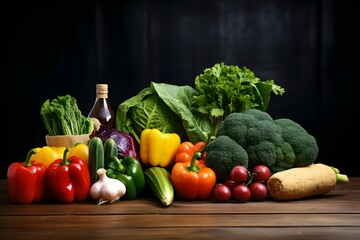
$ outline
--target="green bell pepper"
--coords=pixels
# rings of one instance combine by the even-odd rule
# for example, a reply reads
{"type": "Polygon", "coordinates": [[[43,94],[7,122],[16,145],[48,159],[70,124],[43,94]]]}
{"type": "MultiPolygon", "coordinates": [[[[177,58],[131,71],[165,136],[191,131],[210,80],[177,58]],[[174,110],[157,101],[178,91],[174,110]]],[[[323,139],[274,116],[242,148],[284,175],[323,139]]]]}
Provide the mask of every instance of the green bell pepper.
{"type": "Polygon", "coordinates": [[[145,179],[143,170],[139,160],[136,159],[130,156],[126,156],[122,159],[118,159],[116,156],[112,156],[108,165],[107,171],[106,173],[108,177],[119,180],[125,184],[126,188],[126,192],[123,198],[130,199],[134,199],[143,193],[145,189],[145,179]]]}

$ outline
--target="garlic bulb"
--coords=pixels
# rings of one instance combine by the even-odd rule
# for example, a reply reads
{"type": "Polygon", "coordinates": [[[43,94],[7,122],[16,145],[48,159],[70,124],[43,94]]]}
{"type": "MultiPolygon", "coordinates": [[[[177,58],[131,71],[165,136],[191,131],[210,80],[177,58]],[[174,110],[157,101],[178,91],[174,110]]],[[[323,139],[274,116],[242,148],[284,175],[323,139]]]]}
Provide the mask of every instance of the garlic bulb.
{"type": "Polygon", "coordinates": [[[126,192],[126,188],[124,184],[120,180],[109,178],[106,174],[106,169],[102,168],[97,169],[97,173],[99,176],[99,180],[92,185],[90,189],[90,196],[95,200],[99,200],[99,201],[97,205],[105,204],[104,203],[108,202],[112,203],[120,199],[126,192]]]}

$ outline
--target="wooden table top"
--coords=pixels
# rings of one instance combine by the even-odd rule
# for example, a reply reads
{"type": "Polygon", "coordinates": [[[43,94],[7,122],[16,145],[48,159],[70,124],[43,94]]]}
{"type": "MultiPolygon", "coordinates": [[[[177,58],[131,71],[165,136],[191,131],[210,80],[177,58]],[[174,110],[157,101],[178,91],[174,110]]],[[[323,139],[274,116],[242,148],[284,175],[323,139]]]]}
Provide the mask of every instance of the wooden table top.
{"type": "Polygon", "coordinates": [[[333,191],[323,196],[295,201],[283,202],[268,200],[260,202],[234,203],[216,203],[209,201],[182,201],[177,199],[168,207],[164,206],[150,194],[134,200],[121,200],[113,204],[98,205],[92,200],[82,203],[61,204],[49,201],[36,204],[24,205],[15,204],[10,201],[7,190],[7,183],[5,179],[0,180],[0,239],[59,239],[70,238],[86,239],[138,239],[259,239],[353,239],[360,236],[360,177],[350,179],[349,184],[338,184],[333,191]]]}

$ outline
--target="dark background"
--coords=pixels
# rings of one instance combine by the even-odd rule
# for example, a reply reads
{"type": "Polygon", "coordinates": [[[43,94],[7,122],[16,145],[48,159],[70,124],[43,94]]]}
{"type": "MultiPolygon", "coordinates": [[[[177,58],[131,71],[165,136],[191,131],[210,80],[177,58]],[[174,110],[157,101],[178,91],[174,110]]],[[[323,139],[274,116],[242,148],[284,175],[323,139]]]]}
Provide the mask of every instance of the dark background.
{"type": "Polygon", "coordinates": [[[52,1],[37,3],[33,1],[8,3],[3,5],[3,33],[6,75],[3,79],[2,110],[5,146],[0,163],[0,178],[6,178],[7,167],[14,161],[24,161],[27,153],[31,148],[45,145],[46,132],[40,114],[40,109],[43,102],[61,95],[70,94],[76,98],[80,109],[86,116],[95,101],[95,83],[109,83],[109,99],[115,111],[120,103],[136,94],[152,81],[183,85],[193,85],[194,79],[205,69],[219,62],[231,65],[246,66],[263,80],[272,79],[287,90],[283,96],[272,96],[268,111],[274,118],[287,117],[301,124],[308,132],[316,137],[320,149],[317,161],[336,166],[348,176],[360,176],[360,172],[356,169],[359,159],[359,121],[357,117],[359,108],[358,86],[359,78],[359,8],[355,7],[357,1],[283,0],[256,0],[248,1],[236,0],[178,1],[91,1],[52,1]]]}

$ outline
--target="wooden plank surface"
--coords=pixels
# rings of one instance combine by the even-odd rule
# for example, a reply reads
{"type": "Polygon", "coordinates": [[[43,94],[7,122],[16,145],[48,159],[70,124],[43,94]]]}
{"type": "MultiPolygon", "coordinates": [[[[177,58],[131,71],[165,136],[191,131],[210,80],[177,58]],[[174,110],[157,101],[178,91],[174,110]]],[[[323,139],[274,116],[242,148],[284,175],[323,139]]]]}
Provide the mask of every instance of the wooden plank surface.
{"type": "Polygon", "coordinates": [[[331,227],[290,227],[263,228],[255,227],[251,228],[247,227],[217,227],[201,228],[197,227],[177,228],[145,228],[141,227],[121,228],[116,229],[104,227],[98,227],[94,230],[87,227],[83,228],[78,228],[71,225],[59,234],[54,234],[51,225],[46,228],[34,230],[30,227],[24,228],[20,231],[12,230],[11,229],[0,233],[0,239],[34,239],[31,237],[36,237],[36,239],[49,239],[53,240],[58,239],[125,239],[140,239],[138,240],[155,239],[245,239],[249,240],[254,239],[264,239],[305,240],[324,239],[328,240],[351,239],[356,239],[355,236],[359,236],[359,227],[349,227],[345,228],[331,227]],[[69,231],[72,226],[73,231],[69,231]]]}
{"type": "Polygon", "coordinates": [[[121,200],[113,204],[97,206],[95,201],[90,200],[84,203],[61,204],[55,201],[45,201],[37,204],[21,205],[12,203],[8,197],[6,180],[0,180],[0,239],[12,239],[43,238],[62,239],[67,237],[92,239],[121,237],[127,239],[152,239],[187,238],[212,239],[220,237],[224,239],[280,239],[312,239],[316,238],[325,239],[352,238],[360,235],[360,178],[351,178],[350,183],[337,186],[331,193],[318,197],[295,201],[281,202],[268,200],[261,202],[233,203],[216,203],[209,201],[184,201],[177,199],[168,207],[163,206],[149,193],[139,199],[133,200],[121,200]]]}

